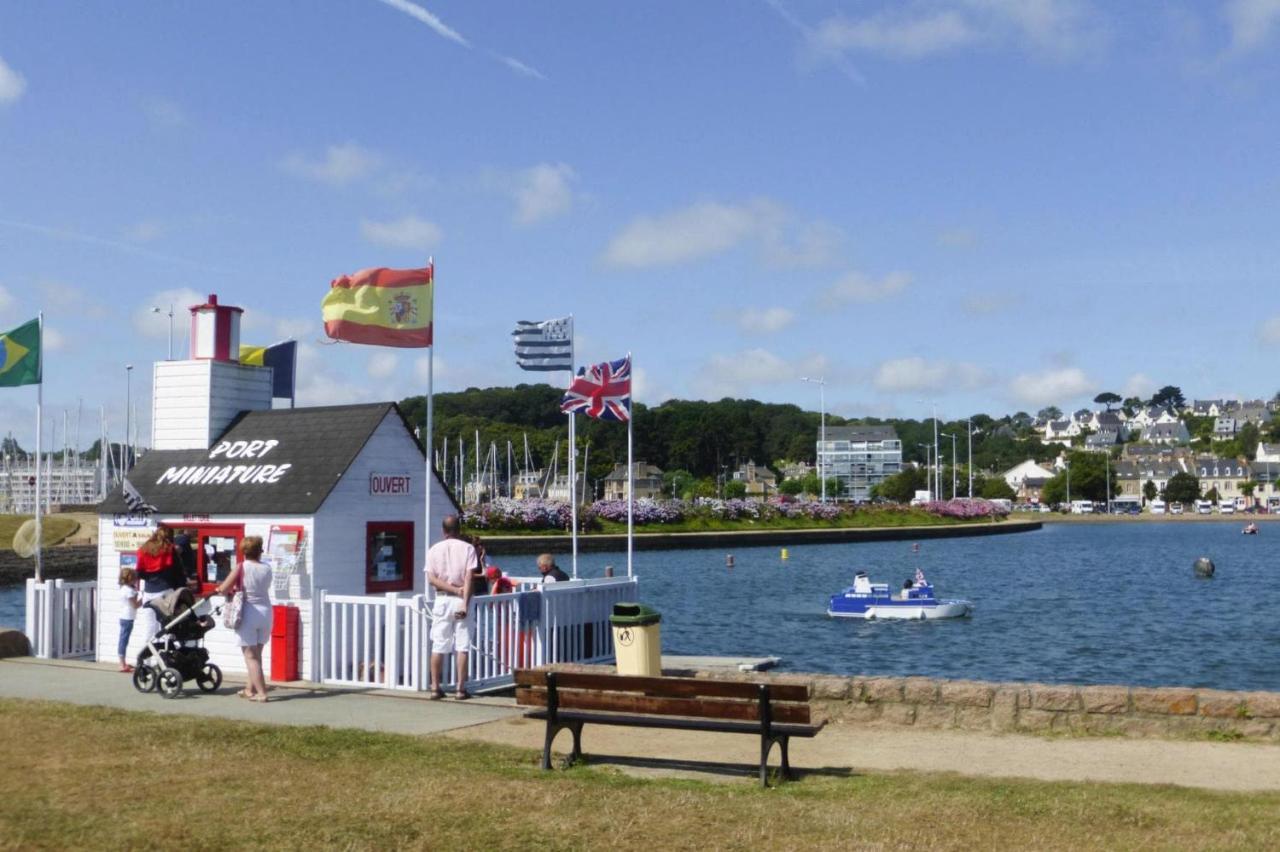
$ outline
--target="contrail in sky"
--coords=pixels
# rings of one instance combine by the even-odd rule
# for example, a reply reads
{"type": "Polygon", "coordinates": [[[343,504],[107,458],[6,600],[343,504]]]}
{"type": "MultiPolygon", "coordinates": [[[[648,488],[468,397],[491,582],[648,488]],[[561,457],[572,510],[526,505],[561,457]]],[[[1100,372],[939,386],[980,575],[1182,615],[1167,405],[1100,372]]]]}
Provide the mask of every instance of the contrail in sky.
{"type": "MultiPolygon", "coordinates": [[[[429,27],[441,37],[467,48],[473,47],[469,40],[447,25],[436,15],[424,7],[409,0],[380,0],[378,1],[406,14],[429,27]]],[[[490,57],[519,74],[541,80],[546,80],[544,75],[531,66],[517,59],[491,51],[486,51],[490,57]]]]}
{"type": "Polygon", "coordinates": [[[866,79],[841,55],[835,51],[820,48],[814,30],[797,17],[779,0],[763,0],[776,14],[804,37],[808,47],[818,51],[827,59],[845,76],[853,82],[862,85],[866,85],[866,79]]]}
{"type": "Polygon", "coordinates": [[[39,234],[57,239],[104,247],[150,259],[220,274],[241,274],[231,270],[220,268],[201,262],[153,251],[128,243],[76,232],[26,222],[4,219],[0,219],[0,226],[39,234]]]}

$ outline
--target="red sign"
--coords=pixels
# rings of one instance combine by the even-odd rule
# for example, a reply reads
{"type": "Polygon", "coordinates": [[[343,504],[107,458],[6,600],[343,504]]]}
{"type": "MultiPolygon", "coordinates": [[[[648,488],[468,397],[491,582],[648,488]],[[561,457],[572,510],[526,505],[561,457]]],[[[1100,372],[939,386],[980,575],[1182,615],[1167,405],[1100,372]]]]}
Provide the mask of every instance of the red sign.
{"type": "Polygon", "coordinates": [[[371,473],[369,484],[369,492],[371,496],[386,496],[407,495],[411,493],[411,477],[408,473],[394,474],[371,473]]]}

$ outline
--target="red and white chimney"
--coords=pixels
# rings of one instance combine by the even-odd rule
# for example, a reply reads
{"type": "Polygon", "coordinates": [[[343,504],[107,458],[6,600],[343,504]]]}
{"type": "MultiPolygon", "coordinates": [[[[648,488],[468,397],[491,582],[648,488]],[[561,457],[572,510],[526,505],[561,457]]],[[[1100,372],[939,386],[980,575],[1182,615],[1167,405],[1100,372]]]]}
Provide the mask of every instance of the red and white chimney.
{"type": "Polygon", "coordinates": [[[243,308],[218,304],[217,294],[210,294],[205,304],[191,306],[190,359],[238,362],[240,339],[240,321],[243,308]]]}

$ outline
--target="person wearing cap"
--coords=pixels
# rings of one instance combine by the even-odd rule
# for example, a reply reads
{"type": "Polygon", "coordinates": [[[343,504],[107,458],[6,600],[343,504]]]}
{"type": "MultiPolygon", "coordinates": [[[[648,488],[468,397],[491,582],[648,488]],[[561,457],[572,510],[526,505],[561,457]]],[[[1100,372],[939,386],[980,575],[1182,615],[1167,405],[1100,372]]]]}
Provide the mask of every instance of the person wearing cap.
{"type": "Polygon", "coordinates": [[[515,591],[515,587],[511,580],[504,576],[500,568],[496,565],[490,564],[485,568],[485,577],[488,582],[488,594],[498,594],[507,593],[515,591]]]}
{"type": "Polygon", "coordinates": [[[549,553],[542,553],[537,560],[537,567],[539,572],[542,576],[542,583],[559,582],[567,581],[571,578],[555,563],[554,557],[549,553]]]}

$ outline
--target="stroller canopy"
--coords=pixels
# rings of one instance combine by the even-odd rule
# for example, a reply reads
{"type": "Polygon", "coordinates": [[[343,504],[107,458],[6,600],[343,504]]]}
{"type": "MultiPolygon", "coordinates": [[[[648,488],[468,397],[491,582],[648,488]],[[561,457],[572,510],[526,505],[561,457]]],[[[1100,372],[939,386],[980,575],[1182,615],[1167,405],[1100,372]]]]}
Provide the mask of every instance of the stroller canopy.
{"type": "Polygon", "coordinates": [[[154,611],[161,620],[168,621],[187,609],[194,607],[195,603],[195,597],[192,591],[186,588],[180,588],[171,590],[148,602],[146,606],[154,611]]]}

